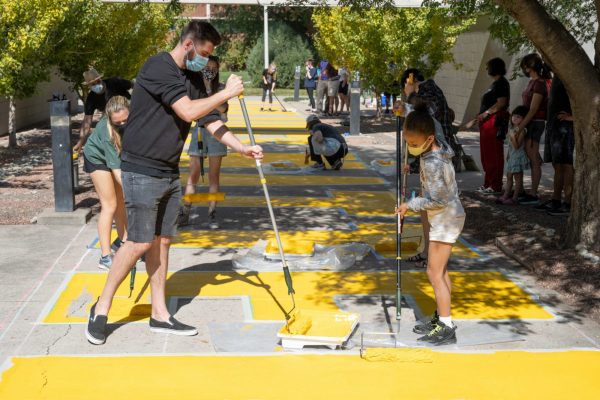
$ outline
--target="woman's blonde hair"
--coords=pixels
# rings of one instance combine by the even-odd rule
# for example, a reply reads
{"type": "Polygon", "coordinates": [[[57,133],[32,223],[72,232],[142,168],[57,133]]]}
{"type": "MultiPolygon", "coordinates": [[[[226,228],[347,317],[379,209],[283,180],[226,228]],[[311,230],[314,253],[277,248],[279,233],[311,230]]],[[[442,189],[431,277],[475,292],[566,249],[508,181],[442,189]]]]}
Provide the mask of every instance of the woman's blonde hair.
{"type": "Polygon", "coordinates": [[[109,137],[111,142],[116,148],[118,153],[120,153],[122,148],[122,137],[114,128],[111,121],[111,116],[115,113],[125,110],[129,110],[129,101],[126,97],[120,96],[114,96],[109,99],[106,105],[105,111],[108,119],[108,123],[107,125],[109,133],[109,137]]]}

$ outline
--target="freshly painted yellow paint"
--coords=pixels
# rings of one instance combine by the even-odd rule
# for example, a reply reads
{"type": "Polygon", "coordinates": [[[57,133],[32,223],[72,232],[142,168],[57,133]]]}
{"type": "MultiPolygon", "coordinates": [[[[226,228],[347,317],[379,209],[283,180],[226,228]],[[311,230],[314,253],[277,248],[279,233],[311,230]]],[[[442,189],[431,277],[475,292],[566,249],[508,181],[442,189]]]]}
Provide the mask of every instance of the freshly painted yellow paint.
{"type": "MultiPolygon", "coordinates": [[[[167,284],[167,296],[191,297],[202,296],[228,297],[235,296],[250,296],[254,320],[279,320],[284,318],[277,302],[286,310],[292,307],[282,272],[176,272],[169,274],[167,284]]],[[[453,282],[453,317],[460,319],[501,319],[510,318],[533,319],[549,319],[553,317],[523,290],[499,272],[450,272],[453,282]]],[[[360,295],[383,294],[393,295],[395,291],[395,272],[293,272],[292,276],[296,293],[296,301],[298,309],[329,311],[340,311],[333,300],[336,295],[360,295]]],[[[106,279],[105,274],[93,273],[77,273],[71,279],[50,312],[43,320],[47,323],[62,323],[85,322],[93,301],[101,292],[106,279]],[[74,306],[90,298],[85,307],[74,306]],[[72,309],[81,310],[76,314],[72,314],[72,309]]],[[[149,289],[146,284],[147,276],[144,272],[138,272],[136,285],[133,295],[129,298],[129,284],[128,279],[118,288],[109,317],[111,322],[147,319],[150,311],[149,289]]],[[[413,297],[423,312],[430,313],[434,308],[433,292],[424,272],[402,272],[403,292],[413,297]]]]}
{"type": "Polygon", "coordinates": [[[535,352],[509,351],[475,354],[439,352],[429,350],[397,349],[397,362],[368,362],[355,355],[323,355],[279,354],[271,356],[184,356],[58,357],[12,358],[12,368],[3,373],[0,385],[0,398],[7,400],[36,399],[40,398],[55,400],[153,399],[162,400],[171,398],[198,399],[262,399],[266,400],[325,399],[479,399],[486,400],[559,399],[596,400],[600,391],[600,352],[594,351],[535,352]],[[430,362],[415,361],[414,351],[431,353],[430,362]]]}
{"type": "MultiPolygon", "coordinates": [[[[268,177],[268,184],[274,186],[326,186],[349,185],[383,185],[385,181],[381,178],[375,177],[363,177],[345,176],[341,180],[339,176],[327,175],[316,176],[312,175],[285,175],[270,173],[265,173],[268,177]]],[[[258,173],[254,174],[234,174],[222,173],[220,176],[220,182],[221,186],[260,186],[258,173]]],[[[184,185],[188,180],[188,172],[182,172],[180,175],[180,180],[184,185]]]]}
{"type": "Polygon", "coordinates": [[[287,323],[283,325],[279,332],[280,334],[289,335],[299,335],[319,337],[337,338],[341,340],[350,336],[352,331],[359,319],[359,315],[355,313],[341,312],[327,312],[316,310],[303,310],[296,311],[287,323]]]}
{"type": "MultiPolygon", "coordinates": [[[[314,255],[314,242],[309,241],[295,240],[286,238],[282,238],[281,241],[283,246],[283,250],[285,254],[294,255],[314,255]]],[[[274,238],[269,240],[265,248],[265,254],[276,256],[279,256],[279,247],[276,240],[274,238]]]]}
{"type": "MultiPolygon", "coordinates": [[[[304,167],[304,153],[276,153],[270,152],[265,154],[263,164],[273,163],[279,161],[287,161],[296,164],[297,169],[304,167]]],[[[222,168],[255,168],[255,161],[251,159],[242,156],[236,153],[232,153],[222,159],[222,168]]],[[[365,164],[358,160],[350,153],[344,162],[344,169],[366,169],[365,164]]],[[[189,167],[189,157],[185,151],[182,155],[180,162],[180,168],[184,169],[189,167]]]]}

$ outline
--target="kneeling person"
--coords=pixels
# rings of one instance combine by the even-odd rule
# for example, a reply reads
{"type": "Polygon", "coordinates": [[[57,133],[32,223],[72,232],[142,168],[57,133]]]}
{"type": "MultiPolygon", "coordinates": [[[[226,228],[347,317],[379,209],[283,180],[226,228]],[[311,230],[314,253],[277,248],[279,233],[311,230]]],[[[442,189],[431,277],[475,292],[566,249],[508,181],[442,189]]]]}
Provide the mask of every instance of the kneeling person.
{"type": "Polygon", "coordinates": [[[307,128],[311,134],[308,139],[311,160],[315,162],[312,168],[321,169],[326,169],[322,157],[323,155],[333,170],[339,170],[343,165],[343,161],[348,152],[347,144],[344,138],[333,126],[322,123],[316,115],[310,115],[307,119],[307,128]]]}

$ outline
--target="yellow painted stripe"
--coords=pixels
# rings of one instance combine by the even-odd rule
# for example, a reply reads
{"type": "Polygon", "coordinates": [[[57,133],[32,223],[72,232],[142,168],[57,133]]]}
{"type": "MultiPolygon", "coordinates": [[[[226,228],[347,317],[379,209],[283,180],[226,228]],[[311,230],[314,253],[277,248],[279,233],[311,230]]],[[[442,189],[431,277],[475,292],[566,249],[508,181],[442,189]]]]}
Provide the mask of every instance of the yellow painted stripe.
{"type": "MultiPolygon", "coordinates": [[[[284,317],[274,297],[286,308],[291,308],[291,301],[288,295],[283,273],[277,272],[169,272],[166,291],[168,296],[194,297],[199,296],[229,297],[234,296],[249,296],[255,320],[280,320],[284,317]]],[[[526,292],[500,272],[450,272],[453,286],[452,311],[453,317],[459,319],[549,319],[553,316],[534,301],[526,292]]],[[[391,295],[395,293],[396,277],[395,272],[292,272],[298,308],[328,311],[340,311],[333,298],[337,295],[359,295],[382,294],[391,295]]],[[[86,322],[90,307],[102,290],[106,279],[105,274],[91,273],[77,273],[71,279],[50,312],[43,320],[47,323],[63,323],[86,322]],[[85,307],[80,307],[82,298],[90,299],[85,307]]],[[[147,285],[147,274],[138,271],[136,287],[133,294],[129,299],[129,281],[124,281],[117,291],[109,317],[111,322],[145,320],[150,315],[150,294],[147,285]]],[[[402,272],[402,292],[411,295],[425,314],[433,313],[435,306],[433,290],[424,272],[402,272]]]]}
{"type": "Polygon", "coordinates": [[[386,349],[397,362],[368,362],[355,355],[313,355],[293,354],[277,356],[191,356],[57,357],[13,358],[11,368],[3,374],[0,384],[0,398],[7,400],[36,399],[64,400],[69,399],[104,400],[134,399],[161,400],[172,398],[195,399],[262,399],[266,400],[295,399],[475,399],[498,400],[547,399],[571,399],[586,400],[597,399],[600,391],[600,352],[590,351],[537,352],[507,351],[480,354],[437,352],[427,349],[386,349]]]}
{"type": "MultiPolygon", "coordinates": [[[[328,186],[351,185],[382,185],[386,182],[382,178],[374,177],[363,177],[345,176],[341,178],[337,176],[329,175],[318,176],[312,175],[294,175],[268,174],[270,179],[270,184],[274,186],[328,186]]],[[[220,182],[221,186],[256,186],[260,183],[258,174],[234,174],[222,173],[220,177],[220,182]]],[[[188,173],[182,172],[180,175],[180,179],[183,184],[187,183],[188,173]]]]}

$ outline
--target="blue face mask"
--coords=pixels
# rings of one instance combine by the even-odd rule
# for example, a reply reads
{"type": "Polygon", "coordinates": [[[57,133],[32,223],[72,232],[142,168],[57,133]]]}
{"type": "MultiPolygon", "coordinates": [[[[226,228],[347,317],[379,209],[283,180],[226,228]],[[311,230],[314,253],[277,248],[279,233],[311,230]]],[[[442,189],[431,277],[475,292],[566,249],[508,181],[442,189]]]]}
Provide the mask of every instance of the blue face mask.
{"type": "Polygon", "coordinates": [[[104,87],[102,83],[98,83],[98,84],[91,86],[90,90],[95,93],[98,94],[99,94],[103,91],[104,87]]]}
{"type": "Polygon", "coordinates": [[[193,60],[186,59],[186,69],[189,70],[193,72],[198,72],[204,69],[208,63],[209,59],[200,55],[197,54],[194,46],[194,51],[195,55],[193,59],[193,60]]]}

